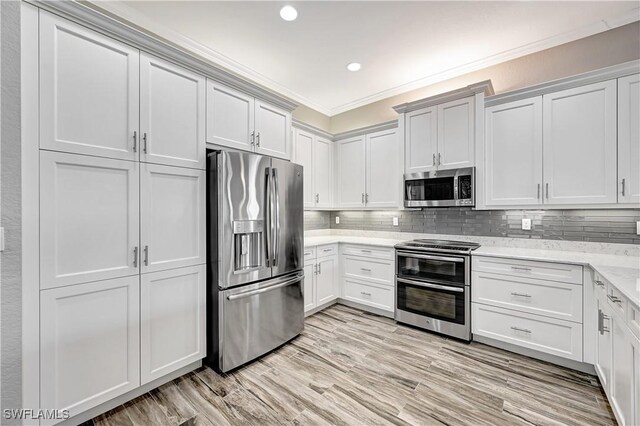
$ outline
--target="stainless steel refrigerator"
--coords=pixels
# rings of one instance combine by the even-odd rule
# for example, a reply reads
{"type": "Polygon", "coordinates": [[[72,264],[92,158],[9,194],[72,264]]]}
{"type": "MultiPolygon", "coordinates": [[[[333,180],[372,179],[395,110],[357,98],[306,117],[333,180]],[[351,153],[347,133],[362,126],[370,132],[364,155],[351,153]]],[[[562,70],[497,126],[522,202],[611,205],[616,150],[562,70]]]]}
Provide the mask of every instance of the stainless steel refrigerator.
{"type": "Polygon", "coordinates": [[[229,371],[274,349],[298,335],[304,328],[303,217],[303,170],[301,166],[285,161],[255,154],[225,151],[208,151],[207,229],[208,249],[207,342],[206,363],[219,371],[229,371]]]}

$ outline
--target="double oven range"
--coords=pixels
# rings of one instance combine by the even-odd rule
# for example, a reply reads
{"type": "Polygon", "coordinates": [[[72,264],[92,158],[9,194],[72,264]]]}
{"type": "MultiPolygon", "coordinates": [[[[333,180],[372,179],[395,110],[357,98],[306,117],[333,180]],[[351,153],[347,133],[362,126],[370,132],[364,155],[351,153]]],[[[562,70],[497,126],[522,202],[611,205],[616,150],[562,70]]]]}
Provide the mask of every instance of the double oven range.
{"type": "Polygon", "coordinates": [[[395,317],[396,321],[444,334],[467,341],[471,341],[470,310],[470,302],[471,266],[470,253],[477,248],[479,244],[467,242],[435,240],[415,240],[396,245],[396,304],[395,317]]]}

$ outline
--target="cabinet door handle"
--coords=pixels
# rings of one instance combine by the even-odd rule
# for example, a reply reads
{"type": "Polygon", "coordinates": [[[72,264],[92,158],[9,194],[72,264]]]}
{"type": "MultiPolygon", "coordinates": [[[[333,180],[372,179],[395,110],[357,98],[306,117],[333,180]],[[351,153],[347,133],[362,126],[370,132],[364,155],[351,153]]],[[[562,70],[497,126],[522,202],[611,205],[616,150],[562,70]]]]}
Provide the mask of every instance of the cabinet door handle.
{"type": "Polygon", "coordinates": [[[595,282],[594,280],[595,284],[599,286],[604,288],[604,284],[603,282],[599,280],[595,280],[595,282]]]}
{"type": "Polygon", "coordinates": [[[529,298],[533,297],[532,296],[528,294],[513,292],[509,293],[513,296],[529,298]]]}
{"type": "Polygon", "coordinates": [[[441,160],[441,153],[438,153],[438,166],[441,165],[442,161],[441,160]]]}
{"type": "Polygon", "coordinates": [[[364,206],[365,202],[365,195],[363,192],[361,198],[361,202],[364,206]]]}
{"type": "Polygon", "coordinates": [[[546,183],[545,185],[546,199],[549,199],[549,183],[546,183]]]}
{"type": "Polygon", "coordinates": [[[316,203],[319,203],[319,193],[316,193],[315,199],[316,203]]]}
{"type": "Polygon", "coordinates": [[[136,268],[138,267],[138,247],[136,246],[133,251],[133,267],[136,268]]]}
{"type": "Polygon", "coordinates": [[[257,132],[256,137],[256,146],[260,147],[260,132],[257,132]]]}
{"type": "Polygon", "coordinates": [[[365,193],[365,203],[368,203],[368,197],[369,197],[368,193],[365,193]]]}
{"type": "Polygon", "coordinates": [[[434,152],[433,157],[432,165],[435,166],[436,164],[436,155],[434,152]]]}
{"type": "Polygon", "coordinates": [[[143,151],[146,155],[147,151],[147,147],[148,139],[146,131],[144,134],[143,132],[143,151]]]}
{"type": "Polygon", "coordinates": [[[321,263],[318,263],[318,274],[321,274],[321,263]]]}
{"type": "Polygon", "coordinates": [[[540,199],[541,185],[539,182],[537,185],[537,199],[540,199]]]}
{"type": "Polygon", "coordinates": [[[144,250],[144,265],[147,266],[148,266],[148,254],[149,252],[148,245],[145,245],[144,250]]]}
{"type": "Polygon", "coordinates": [[[133,135],[133,152],[137,152],[137,131],[134,130],[133,135]]]}
{"type": "Polygon", "coordinates": [[[617,304],[621,304],[622,302],[623,301],[619,298],[610,294],[606,296],[613,302],[617,304]]]}
{"type": "Polygon", "coordinates": [[[532,332],[531,330],[521,328],[513,326],[510,327],[510,328],[515,331],[523,332],[529,334],[533,333],[532,332]]]}
{"type": "Polygon", "coordinates": [[[252,146],[255,145],[255,131],[252,131],[250,137],[251,135],[251,144],[252,146]]]}
{"type": "Polygon", "coordinates": [[[622,185],[621,192],[621,193],[624,198],[625,194],[625,186],[626,180],[624,177],[621,182],[621,187],[622,185]]]}

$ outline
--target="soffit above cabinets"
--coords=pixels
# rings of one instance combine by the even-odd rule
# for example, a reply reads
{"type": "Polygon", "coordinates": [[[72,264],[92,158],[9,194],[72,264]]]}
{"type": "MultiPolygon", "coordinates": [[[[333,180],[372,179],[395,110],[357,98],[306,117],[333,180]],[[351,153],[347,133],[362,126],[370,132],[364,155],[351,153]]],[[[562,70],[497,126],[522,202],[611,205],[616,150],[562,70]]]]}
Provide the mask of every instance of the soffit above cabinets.
{"type": "Polygon", "coordinates": [[[283,3],[273,2],[163,1],[94,1],[93,5],[160,36],[259,84],[328,115],[334,115],[381,99],[604,31],[638,20],[637,2],[568,2],[560,1],[538,2],[329,2],[315,1],[295,2],[299,18],[292,22],[283,22],[278,13],[283,3]],[[353,61],[362,63],[362,70],[350,73],[345,66],[353,61]]]}

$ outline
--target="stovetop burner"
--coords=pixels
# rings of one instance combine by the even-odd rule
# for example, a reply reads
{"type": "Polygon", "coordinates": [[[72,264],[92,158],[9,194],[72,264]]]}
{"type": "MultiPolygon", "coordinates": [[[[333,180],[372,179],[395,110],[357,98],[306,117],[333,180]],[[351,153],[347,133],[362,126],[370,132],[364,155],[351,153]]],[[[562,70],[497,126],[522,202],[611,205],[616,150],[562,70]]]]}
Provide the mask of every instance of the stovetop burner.
{"type": "Polygon", "coordinates": [[[471,242],[442,240],[419,239],[402,243],[395,246],[397,248],[424,251],[432,251],[454,253],[465,253],[467,254],[481,246],[480,244],[471,242]]]}

